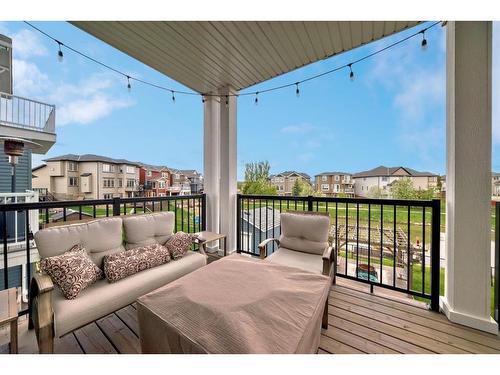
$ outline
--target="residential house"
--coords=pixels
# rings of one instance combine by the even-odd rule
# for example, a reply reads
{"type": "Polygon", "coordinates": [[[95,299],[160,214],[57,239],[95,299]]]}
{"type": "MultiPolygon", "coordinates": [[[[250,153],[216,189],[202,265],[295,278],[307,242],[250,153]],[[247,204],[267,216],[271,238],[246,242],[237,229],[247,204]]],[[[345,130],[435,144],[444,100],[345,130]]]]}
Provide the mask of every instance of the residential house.
{"type": "Polygon", "coordinates": [[[139,183],[142,190],[142,195],[149,197],[160,196],[167,196],[172,194],[170,190],[172,172],[168,167],[162,166],[156,166],[144,164],[141,164],[139,175],[139,183]]]}
{"type": "Polygon", "coordinates": [[[344,172],[324,172],[315,176],[315,190],[329,197],[337,197],[341,196],[346,197],[354,197],[354,179],[352,178],[352,174],[344,172]]]}
{"type": "Polygon", "coordinates": [[[88,154],[81,155],[67,154],[44,160],[46,164],[33,170],[33,188],[46,190],[57,199],[63,200],[80,199],[110,199],[116,197],[134,197],[139,195],[139,174],[140,164],[123,159],[115,159],[103,156],[88,154]]]}
{"type": "Polygon", "coordinates": [[[375,189],[383,196],[390,197],[390,184],[402,178],[410,178],[415,189],[420,190],[425,190],[438,187],[438,180],[439,176],[430,172],[422,172],[406,167],[401,166],[393,167],[380,166],[373,169],[354,174],[355,188],[355,195],[362,197],[371,197],[375,189]]]}
{"type": "MultiPolygon", "coordinates": [[[[38,202],[38,194],[32,190],[32,182],[31,175],[33,154],[46,154],[56,141],[55,118],[55,106],[41,101],[15,95],[13,91],[14,83],[12,56],[14,47],[11,38],[0,34],[0,204],[11,203],[33,203],[38,202]],[[22,151],[22,155],[11,153],[14,151],[22,151]],[[15,174],[14,183],[12,178],[13,166],[15,174]]],[[[3,248],[3,262],[0,262],[0,290],[5,288],[6,275],[9,287],[21,288],[21,294],[26,301],[27,289],[26,272],[28,268],[26,256],[26,212],[20,211],[12,211],[0,216],[0,227],[5,225],[7,249],[3,248]],[[5,276],[5,265],[8,264],[8,272],[5,276]]],[[[38,210],[30,210],[28,218],[30,223],[29,230],[33,233],[39,230],[38,210]]],[[[36,261],[38,254],[33,248],[30,252],[32,262],[36,261]]],[[[0,242],[4,241],[4,233],[0,230],[0,242]]],[[[33,262],[28,266],[33,270],[33,262]]]]}
{"type": "Polygon", "coordinates": [[[292,194],[294,184],[296,180],[300,180],[310,185],[311,185],[311,177],[307,174],[302,172],[290,171],[285,171],[275,175],[271,175],[269,178],[271,185],[275,187],[279,196],[291,196],[292,194]]]}
{"type": "Polygon", "coordinates": [[[191,180],[181,170],[173,169],[171,176],[171,185],[169,189],[171,195],[188,195],[192,194],[191,187],[191,180]]]}
{"type": "Polygon", "coordinates": [[[492,196],[495,197],[500,197],[500,173],[498,172],[492,172],[492,196]]]}
{"type": "Polygon", "coordinates": [[[190,182],[191,194],[195,194],[202,193],[203,191],[203,175],[195,170],[179,170],[179,172],[188,178],[190,182]]]}

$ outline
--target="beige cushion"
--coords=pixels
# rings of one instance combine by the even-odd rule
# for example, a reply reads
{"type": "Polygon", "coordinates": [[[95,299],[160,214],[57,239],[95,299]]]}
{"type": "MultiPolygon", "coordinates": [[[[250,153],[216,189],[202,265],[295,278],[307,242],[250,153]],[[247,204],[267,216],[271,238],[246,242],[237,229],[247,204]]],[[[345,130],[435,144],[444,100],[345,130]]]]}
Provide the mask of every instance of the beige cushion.
{"type": "Polygon", "coordinates": [[[323,270],[323,264],[322,257],[315,254],[301,252],[281,247],[274,252],[272,254],[265,258],[265,261],[273,263],[296,268],[318,274],[322,274],[323,270]]]}
{"type": "Polygon", "coordinates": [[[98,267],[102,268],[102,260],[104,256],[124,250],[122,235],[122,220],[121,217],[105,218],[82,224],[65,225],[65,226],[49,228],[38,231],[34,236],[41,259],[62,254],[78,244],[85,248],[92,259],[98,267]]]}
{"type": "Polygon", "coordinates": [[[76,329],[111,313],[133,302],[140,296],[150,292],[201,267],[206,264],[206,257],[199,253],[191,251],[180,259],[136,274],[111,284],[104,280],[99,281],[81,292],[77,299],[71,300],[66,300],[57,288],[53,293],[53,301],[56,336],[61,336],[76,329]]]}
{"type": "Polygon", "coordinates": [[[173,212],[162,212],[150,214],[123,217],[123,222],[125,235],[126,249],[131,249],[136,247],[154,244],[158,243],[163,245],[173,234],[175,220],[175,216],[173,212]]]}
{"type": "Polygon", "coordinates": [[[281,231],[280,242],[282,247],[303,252],[322,255],[325,250],[328,246],[328,237],[330,220],[328,216],[311,214],[285,213],[280,214],[281,226],[281,231]]]}

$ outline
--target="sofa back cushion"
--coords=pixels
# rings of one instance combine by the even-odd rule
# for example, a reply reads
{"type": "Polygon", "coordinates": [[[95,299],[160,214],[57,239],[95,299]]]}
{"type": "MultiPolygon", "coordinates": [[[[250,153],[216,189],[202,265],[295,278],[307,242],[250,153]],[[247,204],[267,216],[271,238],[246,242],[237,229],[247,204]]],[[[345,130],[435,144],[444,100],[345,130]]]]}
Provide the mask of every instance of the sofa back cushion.
{"type": "Polygon", "coordinates": [[[329,228],[330,224],[330,219],[328,215],[315,214],[305,213],[289,212],[280,214],[281,224],[280,246],[286,248],[307,253],[318,254],[322,254],[328,245],[329,228]]]}
{"type": "Polygon", "coordinates": [[[157,213],[124,217],[123,220],[125,239],[125,246],[127,250],[133,248],[155,244],[164,244],[172,235],[174,230],[175,216],[173,212],[160,212],[157,213]]]}
{"type": "Polygon", "coordinates": [[[38,231],[34,236],[41,259],[62,254],[75,246],[79,244],[86,249],[90,257],[98,267],[102,268],[102,261],[104,256],[124,250],[122,234],[122,220],[121,217],[105,218],[82,224],[67,225],[49,228],[38,231]]]}

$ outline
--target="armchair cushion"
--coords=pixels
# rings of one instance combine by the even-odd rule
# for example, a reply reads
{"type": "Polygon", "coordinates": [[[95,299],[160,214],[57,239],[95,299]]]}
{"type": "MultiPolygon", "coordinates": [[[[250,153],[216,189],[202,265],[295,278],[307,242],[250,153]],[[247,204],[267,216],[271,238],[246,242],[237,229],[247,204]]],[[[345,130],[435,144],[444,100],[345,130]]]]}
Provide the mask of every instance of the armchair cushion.
{"type": "Polygon", "coordinates": [[[172,258],[176,260],[184,256],[189,250],[194,241],[197,237],[197,235],[185,233],[185,232],[180,231],[171,236],[165,244],[169,251],[172,258]]]}
{"type": "Polygon", "coordinates": [[[330,222],[329,216],[321,215],[294,213],[282,213],[280,217],[281,223],[281,233],[280,242],[282,247],[293,250],[313,254],[322,255],[328,246],[328,237],[330,222]]]}
{"type": "Polygon", "coordinates": [[[171,257],[169,251],[164,245],[157,244],[139,247],[110,255],[104,258],[104,272],[106,277],[109,282],[115,282],[126,277],[147,269],[161,265],[170,261],[171,257]]]}
{"type": "Polygon", "coordinates": [[[76,244],[73,248],[61,255],[42,259],[40,265],[42,270],[50,276],[54,284],[58,286],[66,299],[75,299],[81,291],[103,277],[103,273],[92,261],[87,254],[85,249],[76,244]]]}

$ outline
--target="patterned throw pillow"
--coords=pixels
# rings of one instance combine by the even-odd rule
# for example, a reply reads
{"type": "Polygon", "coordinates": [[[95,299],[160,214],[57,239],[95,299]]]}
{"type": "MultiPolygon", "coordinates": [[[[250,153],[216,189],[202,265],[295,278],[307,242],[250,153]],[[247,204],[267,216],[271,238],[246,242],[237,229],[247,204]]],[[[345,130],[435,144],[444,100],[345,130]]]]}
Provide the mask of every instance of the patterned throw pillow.
{"type": "Polygon", "coordinates": [[[187,252],[191,246],[193,242],[198,236],[194,234],[190,234],[180,231],[174,234],[166,241],[165,245],[170,252],[172,259],[176,260],[184,256],[187,252]]]}
{"type": "Polygon", "coordinates": [[[75,299],[81,291],[103,277],[102,272],[89,257],[85,249],[80,245],[76,245],[68,251],[60,255],[42,259],[40,263],[41,270],[49,275],[54,283],[60,288],[63,294],[66,299],[75,299]]]}
{"type": "Polygon", "coordinates": [[[104,259],[104,272],[108,281],[112,283],[139,272],[151,268],[161,265],[170,261],[171,257],[167,248],[159,244],[154,244],[135,248],[130,250],[129,250],[105,256],[104,259]]]}

